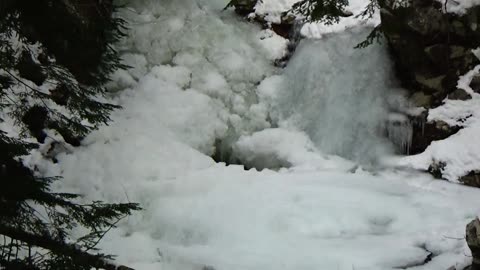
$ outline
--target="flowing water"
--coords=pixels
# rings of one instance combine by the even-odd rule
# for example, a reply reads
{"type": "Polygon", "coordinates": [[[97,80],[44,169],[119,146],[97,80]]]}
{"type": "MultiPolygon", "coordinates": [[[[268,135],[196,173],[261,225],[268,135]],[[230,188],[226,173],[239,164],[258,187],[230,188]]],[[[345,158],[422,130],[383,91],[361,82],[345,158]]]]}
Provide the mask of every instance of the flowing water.
{"type": "Polygon", "coordinates": [[[344,33],[331,35],[320,40],[303,40],[297,49],[295,54],[287,66],[284,73],[284,83],[278,96],[276,107],[282,120],[286,121],[287,125],[293,125],[300,128],[306,132],[319,149],[326,153],[338,155],[352,160],[370,163],[375,161],[378,157],[393,152],[393,144],[385,138],[387,133],[396,145],[409,140],[409,134],[403,128],[409,130],[408,126],[391,125],[387,124],[392,106],[390,100],[398,100],[399,93],[395,87],[395,81],[392,77],[392,67],[384,46],[374,44],[364,49],[354,49],[354,46],[365,38],[369,30],[357,30],[353,29],[344,33]]]}

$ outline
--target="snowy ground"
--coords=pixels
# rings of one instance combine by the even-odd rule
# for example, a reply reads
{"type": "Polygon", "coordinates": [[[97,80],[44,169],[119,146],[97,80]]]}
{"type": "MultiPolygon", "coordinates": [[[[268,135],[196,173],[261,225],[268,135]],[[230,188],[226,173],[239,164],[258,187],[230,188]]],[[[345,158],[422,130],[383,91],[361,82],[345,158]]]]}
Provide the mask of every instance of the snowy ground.
{"type": "MultiPolygon", "coordinates": [[[[305,77],[306,83],[291,108],[304,108],[290,114],[279,109],[287,83],[274,86],[292,74],[296,65],[287,67],[286,75],[272,66],[273,60],[285,52],[286,40],[235,18],[231,12],[220,12],[226,1],[199,0],[155,1],[135,1],[122,13],[132,24],[131,36],[121,47],[126,63],[132,66],[131,70],[117,73],[110,88],[118,90],[113,100],[124,108],[114,113],[112,124],[93,133],[74,152],[61,154],[56,165],[42,160],[37,152],[30,158],[44,174],[65,176],[58,189],[85,194],[87,199],[140,202],[144,210],[130,217],[107,236],[101,247],[118,255],[118,262],[137,269],[202,269],[205,265],[220,270],[336,269],[341,270],[354,269],[383,270],[400,268],[436,270],[469,264],[469,252],[463,239],[465,224],[480,212],[478,203],[479,190],[434,180],[428,175],[388,169],[372,172],[363,171],[357,163],[331,154],[335,149],[322,149],[323,136],[316,137],[297,120],[310,111],[306,106],[327,106],[305,101],[328,97],[337,102],[346,94],[381,84],[389,80],[381,60],[384,54],[382,47],[373,47],[357,56],[334,49],[335,43],[354,44],[357,40],[348,40],[348,32],[336,41],[315,47],[320,55],[312,58],[336,72],[320,69],[305,77]],[[265,167],[289,167],[278,170],[248,171],[237,165],[227,166],[212,160],[216,138],[231,143],[233,151],[246,162],[265,167]],[[345,62],[345,56],[369,65],[361,76],[342,85],[343,75],[355,74],[354,63],[345,62]],[[424,266],[414,267],[423,263],[429,252],[433,253],[433,260],[424,266]],[[311,80],[323,76],[320,86],[311,80]],[[328,94],[332,86],[340,94],[328,94]]],[[[317,118],[328,123],[341,123],[347,116],[363,124],[364,116],[352,109],[350,114],[317,118]]],[[[366,100],[361,107],[371,113],[384,112],[385,100],[366,100]]],[[[353,131],[344,130],[329,138],[335,146],[355,135],[353,131]]],[[[300,57],[311,70],[320,67],[300,57]]],[[[372,136],[359,129],[361,138],[372,136]]],[[[375,96],[382,88],[367,91],[375,96]]]]}

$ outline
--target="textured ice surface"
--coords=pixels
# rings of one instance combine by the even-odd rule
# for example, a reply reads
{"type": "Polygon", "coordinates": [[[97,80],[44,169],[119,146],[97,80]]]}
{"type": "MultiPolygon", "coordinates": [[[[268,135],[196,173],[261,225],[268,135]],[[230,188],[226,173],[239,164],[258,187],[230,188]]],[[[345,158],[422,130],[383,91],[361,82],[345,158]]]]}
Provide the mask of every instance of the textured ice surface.
{"type": "Polygon", "coordinates": [[[280,87],[273,99],[274,111],[282,125],[298,127],[306,132],[317,147],[325,153],[339,155],[353,160],[374,161],[377,157],[390,151],[390,147],[384,136],[385,123],[388,119],[388,111],[387,96],[396,94],[393,90],[394,82],[391,77],[391,66],[385,50],[377,44],[361,50],[353,48],[369,30],[361,31],[354,29],[344,33],[333,35],[317,41],[305,40],[298,47],[296,53],[286,68],[281,82],[277,82],[270,87],[280,87]]]}

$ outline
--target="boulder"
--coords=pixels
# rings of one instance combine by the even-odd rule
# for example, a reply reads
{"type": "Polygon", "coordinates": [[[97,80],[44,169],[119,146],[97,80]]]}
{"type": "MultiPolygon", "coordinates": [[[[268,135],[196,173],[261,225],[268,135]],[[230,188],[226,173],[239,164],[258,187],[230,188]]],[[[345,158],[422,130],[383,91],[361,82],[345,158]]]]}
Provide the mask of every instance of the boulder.
{"type": "Polygon", "coordinates": [[[227,8],[228,6],[232,6],[235,8],[235,12],[238,14],[242,16],[246,16],[253,12],[254,12],[254,8],[257,2],[257,0],[233,0],[228,4],[227,8]]]}
{"type": "Polygon", "coordinates": [[[480,221],[477,217],[476,219],[472,221],[467,225],[466,230],[466,240],[469,247],[472,253],[472,264],[470,269],[473,270],[480,270],[480,221]]]}
{"type": "Polygon", "coordinates": [[[415,82],[420,85],[421,85],[423,90],[431,93],[440,92],[444,91],[443,86],[443,81],[446,77],[446,75],[442,75],[433,77],[427,77],[424,75],[415,73],[415,82]]]}
{"type": "Polygon", "coordinates": [[[446,163],[441,161],[434,161],[429,167],[427,171],[436,178],[439,179],[443,179],[443,171],[446,165],[446,163]]]}
{"type": "Polygon", "coordinates": [[[470,87],[472,88],[474,92],[479,93],[480,93],[480,75],[477,75],[473,77],[471,83],[470,82],[470,87]]]}
{"type": "Polygon", "coordinates": [[[448,95],[448,98],[452,100],[463,100],[463,101],[467,100],[472,99],[471,95],[464,90],[459,88],[457,88],[457,89],[448,95]]]}
{"type": "Polygon", "coordinates": [[[419,107],[428,108],[431,104],[432,96],[430,95],[428,95],[423,92],[415,92],[410,98],[410,100],[415,107],[419,107]]]}
{"type": "Polygon", "coordinates": [[[480,171],[476,170],[475,171],[471,171],[466,175],[460,178],[459,181],[467,186],[476,187],[480,188],[480,171]]]}
{"type": "Polygon", "coordinates": [[[459,131],[461,127],[455,126],[450,126],[446,123],[441,121],[427,122],[427,113],[423,113],[420,115],[412,117],[411,115],[410,120],[412,124],[412,139],[410,148],[408,154],[413,155],[421,153],[434,141],[441,140],[445,139],[459,131]]]}

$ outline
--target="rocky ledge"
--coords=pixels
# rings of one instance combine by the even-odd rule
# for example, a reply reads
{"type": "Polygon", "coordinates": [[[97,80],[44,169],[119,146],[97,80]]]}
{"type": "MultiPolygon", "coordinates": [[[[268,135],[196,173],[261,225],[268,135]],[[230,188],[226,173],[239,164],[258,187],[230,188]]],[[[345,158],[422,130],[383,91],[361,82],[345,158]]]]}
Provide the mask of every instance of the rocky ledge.
{"type": "MultiPolygon", "coordinates": [[[[410,99],[414,106],[425,108],[424,113],[412,117],[413,129],[412,145],[410,154],[418,154],[423,152],[435,141],[443,140],[460,131],[465,126],[461,124],[449,123],[429,118],[430,111],[443,105],[448,101],[468,102],[474,93],[480,93],[480,75],[475,75],[470,81],[468,87],[459,87],[459,79],[479,65],[480,61],[475,54],[475,50],[480,46],[480,6],[474,6],[463,10],[450,13],[447,5],[434,0],[413,0],[401,3],[393,0],[382,1],[381,12],[381,29],[388,42],[391,54],[394,59],[396,73],[401,82],[403,87],[409,91],[410,99]],[[473,91],[465,91],[466,88],[473,91]]],[[[467,185],[480,187],[480,166],[477,170],[472,170],[462,177],[455,179],[467,185]]],[[[436,177],[443,178],[443,169],[436,164],[431,164],[429,169],[436,177]]]]}

